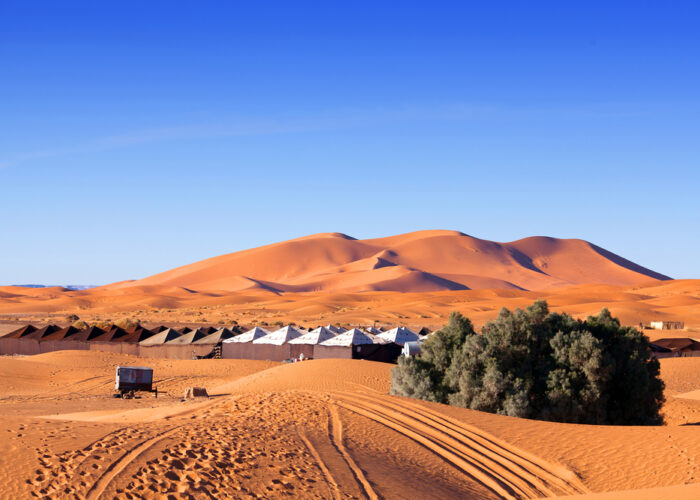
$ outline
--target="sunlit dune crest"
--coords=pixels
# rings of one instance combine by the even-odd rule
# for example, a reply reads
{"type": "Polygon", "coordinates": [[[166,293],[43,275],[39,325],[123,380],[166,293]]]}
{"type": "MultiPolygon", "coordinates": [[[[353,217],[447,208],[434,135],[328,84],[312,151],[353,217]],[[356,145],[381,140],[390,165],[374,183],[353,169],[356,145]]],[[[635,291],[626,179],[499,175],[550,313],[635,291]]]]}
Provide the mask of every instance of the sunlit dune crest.
{"type": "Polygon", "coordinates": [[[508,243],[499,243],[480,239],[454,231],[430,230],[376,239],[358,240],[340,233],[323,233],[215,257],[160,273],[137,281],[115,284],[110,287],[142,285],[169,285],[201,290],[241,291],[255,288],[283,292],[334,292],[387,291],[410,292],[497,288],[543,290],[581,284],[631,285],[651,280],[668,280],[668,277],[645,268],[583,240],[532,237],[508,243]]]}

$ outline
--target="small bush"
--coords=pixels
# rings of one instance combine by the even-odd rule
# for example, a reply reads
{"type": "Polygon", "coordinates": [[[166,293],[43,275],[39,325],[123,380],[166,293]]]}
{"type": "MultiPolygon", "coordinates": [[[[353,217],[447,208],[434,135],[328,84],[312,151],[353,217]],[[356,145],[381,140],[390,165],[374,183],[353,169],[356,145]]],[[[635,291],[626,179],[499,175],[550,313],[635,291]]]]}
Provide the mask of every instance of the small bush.
{"type": "Polygon", "coordinates": [[[140,326],[140,321],[136,318],[123,318],[116,321],[114,325],[125,330],[130,329],[136,328],[140,326]]]}

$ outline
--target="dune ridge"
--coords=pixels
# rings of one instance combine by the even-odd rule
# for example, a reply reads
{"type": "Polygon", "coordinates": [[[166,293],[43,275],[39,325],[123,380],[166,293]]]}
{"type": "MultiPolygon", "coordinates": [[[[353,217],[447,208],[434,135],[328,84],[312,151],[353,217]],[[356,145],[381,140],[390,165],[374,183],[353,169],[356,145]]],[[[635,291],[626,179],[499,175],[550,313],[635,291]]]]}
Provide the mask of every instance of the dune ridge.
{"type": "Polygon", "coordinates": [[[536,236],[506,243],[502,243],[479,239],[457,231],[428,230],[381,238],[360,240],[341,233],[322,233],[214,257],[156,274],[140,280],[107,285],[112,288],[149,285],[176,286],[200,290],[236,291],[258,289],[276,292],[351,292],[374,291],[418,292],[496,288],[543,290],[581,284],[631,285],[651,280],[669,280],[669,277],[648,269],[584,240],[536,236]]]}

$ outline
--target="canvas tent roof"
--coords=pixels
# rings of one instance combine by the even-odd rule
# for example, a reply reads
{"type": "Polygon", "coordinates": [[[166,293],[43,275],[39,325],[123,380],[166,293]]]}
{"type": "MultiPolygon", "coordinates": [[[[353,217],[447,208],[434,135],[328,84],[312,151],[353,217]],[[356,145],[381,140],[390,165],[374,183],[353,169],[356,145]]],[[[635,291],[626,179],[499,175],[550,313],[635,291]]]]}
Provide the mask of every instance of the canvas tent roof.
{"type": "Polygon", "coordinates": [[[79,332],[80,330],[72,326],[67,327],[63,328],[54,332],[43,336],[41,340],[57,340],[70,339],[71,336],[79,332]]]}
{"type": "Polygon", "coordinates": [[[190,344],[197,340],[204,338],[208,335],[203,329],[199,328],[188,333],[183,334],[176,338],[166,341],[167,344],[172,345],[190,344]]]}
{"type": "Polygon", "coordinates": [[[375,343],[372,335],[364,332],[354,327],[353,329],[349,330],[323,342],[319,345],[328,346],[351,346],[356,345],[371,344],[375,343]]]}
{"type": "Polygon", "coordinates": [[[117,340],[121,342],[135,343],[139,343],[155,335],[157,332],[138,326],[140,327],[132,328],[125,331],[127,335],[123,337],[117,340]]]}
{"type": "Polygon", "coordinates": [[[179,337],[183,334],[176,330],[170,328],[154,335],[143,341],[139,342],[140,345],[160,345],[179,337]]]}
{"type": "Polygon", "coordinates": [[[37,328],[30,324],[13,331],[6,334],[2,337],[9,338],[19,338],[29,334],[36,331],[37,328]]]}
{"type": "Polygon", "coordinates": [[[213,333],[208,335],[193,342],[195,344],[217,344],[222,341],[224,341],[233,337],[233,332],[227,328],[222,328],[213,333]]]}
{"type": "Polygon", "coordinates": [[[128,340],[130,336],[129,332],[128,332],[120,327],[112,326],[106,333],[106,334],[93,340],[99,341],[124,342],[128,340]]]}
{"type": "Polygon", "coordinates": [[[225,342],[229,342],[242,343],[252,342],[257,339],[266,336],[270,334],[270,332],[262,328],[256,326],[250,330],[237,336],[225,340],[225,342]]]}
{"type": "Polygon", "coordinates": [[[700,342],[690,338],[666,338],[664,339],[658,339],[651,343],[656,346],[667,349],[673,352],[680,351],[691,351],[700,350],[700,342]]]}
{"type": "Polygon", "coordinates": [[[20,338],[35,339],[41,339],[46,336],[54,333],[62,329],[56,325],[48,325],[28,333],[26,333],[20,338]]]}
{"type": "Polygon", "coordinates": [[[397,327],[376,336],[379,338],[401,345],[411,341],[417,341],[420,337],[416,333],[405,327],[397,327]]]}
{"type": "Polygon", "coordinates": [[[266,336],[257,339],[252,342],[255,344],[268,344],[281,345],[301,336],[302,332],[290,325],[288,325],[273,332],[266,336]]]}
{"type": "Polygon", "coordinates": [[[193,329],[186,326],[179,329],[176,329],[181,333],[188,333],[192,331],[193,329]]]}
{"type": "Polygon", "coordinates": [[[100,328],[95,326],[92,326],[85,329],[79,331],[73,334],[68,340],[85,341],[92,340],[99,337],[103,336],[107,333],[100,328]]]}
{"type": "Polygon", "coordinates": [[[366,328],[366,332],[375,335],[377,335],[382,333],[382,330],[379,329],[373,326],[369,326],[371,327],[366,328]]]}
{"type": "Polygon", "coordinates": [[[302,334],[301,336],[296,338],[289,341],[290,344],[319,344],[336,336],[336,334],[324,327],[320,327],[315,329],[310,332],[302,334]]]}

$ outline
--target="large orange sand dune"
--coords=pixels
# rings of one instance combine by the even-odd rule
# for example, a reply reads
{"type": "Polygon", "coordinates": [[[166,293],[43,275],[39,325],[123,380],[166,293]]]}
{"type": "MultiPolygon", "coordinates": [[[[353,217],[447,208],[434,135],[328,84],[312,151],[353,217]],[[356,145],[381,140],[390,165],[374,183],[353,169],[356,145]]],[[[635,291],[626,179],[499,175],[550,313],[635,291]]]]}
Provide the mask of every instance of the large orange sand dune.
{"type": "Polygon", "coordinates": [[[668,279],[668,277],[642,267],[583,240],[533,237],[507,243],[500,243],[479,239],[454,231],[421,231],[385,238],[360,240],[338,233],[319,234],[215,257],[171,270],[134,282],[125,282],[111,286],[166,285],[198,290],[216,290],[233,291],[261,289],[283,292],[393,291],[408,292],[494,288],[540,290],[586,283],[629,285],[653,279],[668,279]]]}

